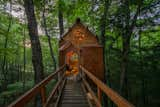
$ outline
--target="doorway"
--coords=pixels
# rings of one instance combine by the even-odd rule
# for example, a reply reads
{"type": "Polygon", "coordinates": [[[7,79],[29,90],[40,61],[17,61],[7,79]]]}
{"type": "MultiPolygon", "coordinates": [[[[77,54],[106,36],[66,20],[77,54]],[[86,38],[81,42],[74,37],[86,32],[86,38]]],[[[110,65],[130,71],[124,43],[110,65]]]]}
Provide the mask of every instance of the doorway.
{"type": "Polygon", "coordinates": [[[78,70],[78,63],[79,65],[78,54],[77,53],[73,51],[69,51],[69,53],[68,51],[65,57],[65,60],[67,65],[67,69],[66,74],[68,76],[76,76],[77,75],[79,71],[78,70]]]}

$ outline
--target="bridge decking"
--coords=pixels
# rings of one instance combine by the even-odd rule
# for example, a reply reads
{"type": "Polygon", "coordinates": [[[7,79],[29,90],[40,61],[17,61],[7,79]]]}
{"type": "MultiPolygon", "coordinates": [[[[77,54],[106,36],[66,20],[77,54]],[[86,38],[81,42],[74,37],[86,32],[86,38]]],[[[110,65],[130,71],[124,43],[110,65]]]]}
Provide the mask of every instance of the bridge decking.
{"type": "Polygon", "coordinates": [[[89,107],[89,105],[87,101],[86,94],[82,88],[81,84],[80,82],[76,82],[71,80],[67,80],[66,83],[66,84],[62,93],[62,95],[59,105],[59,107],[89,107]]]}
{"type": "Polygon", "coordinates": [[[134,105],[130,103],[116,92],[109,87],[99,79],[86,69],[82,66],[80,64],[81,74],[81,80],[79,83],[78,81],[74,82],[73,80],[68,80],[67,77],[63,71],[65,71],[65,65],[61,67],[57,70],[57,71],[51,74],[42,81],[36,85],[31,89],[23,95],[18,99],[10,104],[8,107],[25,107],[26,104],[39,93],[40,93],[42,101],[42,106],[45,107],[89,107],[91,106],[102,107],[102,93],[106,94],[118,107],[134,107],[134,105]],[[63,74],[61,77],[61,79],[57,82],[52,91],[47,98],[45,92],[46,94],[45,88],[49,81],[50,81],[60,72],[64,73],[63,74]],[[97,89],[97,90],[95,93],[93,90],[90,83],[86,80],[86,76],[96,85],[97,89]],[[90,96],[91,101],[87,99],[86,95],[89,93],[88,96],[90,96]],[[81,87],[81,83],[83,84],[81,87]]]}

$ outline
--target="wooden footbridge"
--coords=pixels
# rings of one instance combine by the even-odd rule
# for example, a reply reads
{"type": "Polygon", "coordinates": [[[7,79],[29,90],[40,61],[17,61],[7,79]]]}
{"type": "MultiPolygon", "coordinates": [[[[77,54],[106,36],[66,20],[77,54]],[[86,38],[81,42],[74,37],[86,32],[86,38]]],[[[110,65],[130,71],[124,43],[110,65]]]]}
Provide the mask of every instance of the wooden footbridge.
{"type": "Polygon", "coordinates": [[[103,99],[102,95],[106,95],[113,103],[119,107],[135,107],[116,92],[110,88],[104,83],[103,84],[104,77],[103,48],[98,42],[98,38],[83,25],[80,21],[80,19],[78,19],[74,25],[70,28],[68,32],[64,34],[60,40],[59,45],[59,68],[54,72],[47,77],[15,101],[8,106],[9,107],[26,107],[27,103],[31,101],[32,98],[36,98],[34,97],[40,94],[41,104],[44,107],[104,107],[102,103],[103,99]],[[49,95],[48,97],[46,94],[46,87],[49,82],[58,77],[59,77],[56,84],[54,85],[52,90],[49,95]]]}

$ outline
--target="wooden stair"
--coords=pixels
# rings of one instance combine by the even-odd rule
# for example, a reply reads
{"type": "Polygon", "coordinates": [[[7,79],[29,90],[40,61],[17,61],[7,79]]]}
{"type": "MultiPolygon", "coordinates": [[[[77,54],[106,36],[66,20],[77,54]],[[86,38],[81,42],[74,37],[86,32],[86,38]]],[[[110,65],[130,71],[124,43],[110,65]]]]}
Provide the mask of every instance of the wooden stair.
{"type": "Polygon", "coordinates": [[[88,104],[86,96],[81,86],[80,82],[75,82],[71,80],[67,80],[66,84],[63,91],[61,99],[59,105],[59,107],[89,107],[89,104],[88,104]]]}

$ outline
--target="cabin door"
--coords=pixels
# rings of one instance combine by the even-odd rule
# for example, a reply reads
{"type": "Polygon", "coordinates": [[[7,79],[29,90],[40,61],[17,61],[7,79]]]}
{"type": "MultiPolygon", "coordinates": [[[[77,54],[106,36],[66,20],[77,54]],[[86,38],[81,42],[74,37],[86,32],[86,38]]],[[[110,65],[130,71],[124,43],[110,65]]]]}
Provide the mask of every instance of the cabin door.
{"type": "Polygon", "coordinates": [[[66,74],[70,76],[73,76],[78,74],[78,62],[79,64],[78,55],[77,53],[73,51],[68,51],[70,52],[67,52],[65,59],[67,65],[67,69],[66,74]]]}

